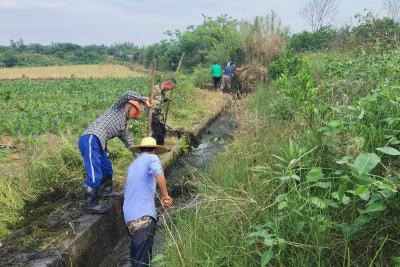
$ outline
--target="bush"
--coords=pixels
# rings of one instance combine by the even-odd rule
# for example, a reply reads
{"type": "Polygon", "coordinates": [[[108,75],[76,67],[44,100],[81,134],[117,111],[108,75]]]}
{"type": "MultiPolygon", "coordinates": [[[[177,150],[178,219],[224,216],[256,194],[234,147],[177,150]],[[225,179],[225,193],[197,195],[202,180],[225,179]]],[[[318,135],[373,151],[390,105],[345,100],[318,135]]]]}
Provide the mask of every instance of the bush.
{"type": "Polygon", "coordinates": [[[2,58],[2,62],[5,67],[12,67],[16,66],[18,62],[18,57],[17,59],[16,55],[11,52],[7,52],[3,54],[2,58]]]}
{"type": "Polygon", "coordinates": [[[210,68],[205,67],[200,65],[200,66],[195,67],[191,76],[192,78],[193,85],[197,87],[203,88],[209,86],[211,86],[211,79],[210,68]]]}
{"type": "Polygon", "coordinates": [[[329,48],[331,41],[336,37],[336,31],[329,27],[323,27],[317,31],[311,32],[303,31],[302,33],[294,34],[291,38],[288,47],[294,51],[297,52],[315,51],[329,48]]]}
{"type": "Polygon", "coordinates": [[[286,49],[282,52],[278,54],[276,58],[268,65],[268,68],[269,74],[272,79],[276,79],[282,75],[280,74],[286,74],[288,75],[297,73],[298,70],[300,65],[301,65],[301,61],[302,57],[300,55],[296,54],[291,50],[286,49]]]}
{"type": "Polygon", "coordinates": [[[360,25],[352,29],[349,40],[354,46],[360,46],[367,50],[370,50],[374,48],[379,48],[379,46],[383,46],[385,48],[392,46],[397,43],[400,37],[400,24],[392,19],[390,18],[379,18],[375,17],[369,13],[365,16],[358,16],[359,21],[360,25]]]}

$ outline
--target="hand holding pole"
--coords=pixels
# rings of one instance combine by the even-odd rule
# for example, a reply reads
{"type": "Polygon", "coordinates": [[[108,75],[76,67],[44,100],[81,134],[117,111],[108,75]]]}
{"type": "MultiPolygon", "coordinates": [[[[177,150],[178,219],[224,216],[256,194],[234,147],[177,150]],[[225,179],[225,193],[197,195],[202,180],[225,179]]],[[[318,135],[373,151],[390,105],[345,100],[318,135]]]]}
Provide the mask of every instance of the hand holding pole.
{"type": "MultiPolygon", "coordinates": [[[[172,103],[173,97],[172,99],[173,91],[175,90],[171,90],[169,97],[169,102],[168,100],[167,106],[165,112],[164,119],[164,123],[166,123],[169,109],[170,105],[171,101],[172,103]]],[[[176,74],[178,74],[179,71],[182,64],[185,53],[186,52],[183,52],[180,59],[178,66],[176,70],[176,74]]]]}

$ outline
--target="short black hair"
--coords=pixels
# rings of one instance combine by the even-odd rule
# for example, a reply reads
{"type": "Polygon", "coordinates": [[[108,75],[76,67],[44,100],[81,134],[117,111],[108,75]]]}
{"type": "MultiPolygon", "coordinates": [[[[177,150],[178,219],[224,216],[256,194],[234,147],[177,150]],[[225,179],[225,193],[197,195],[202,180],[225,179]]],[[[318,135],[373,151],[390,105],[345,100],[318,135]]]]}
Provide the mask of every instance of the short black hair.
{"type": "Polygon", "coordinates": [[[170,78],[164,81],[172,84],[175,84],[176,86],[177,82],[176,79],[173,77],[170,78]]]}
{"type": "Polygon", "coordinates": [[[125,104],[125,108],[133,108],[137,109],[136,106],[135,106],[132,104],[128,102],[125,104]]]}
{"type": "Polygon", "coordinates": [[[146,152],[150,152],[157,149],[154,147],[141,147],[140,149],[141,153],[146,152]]]}

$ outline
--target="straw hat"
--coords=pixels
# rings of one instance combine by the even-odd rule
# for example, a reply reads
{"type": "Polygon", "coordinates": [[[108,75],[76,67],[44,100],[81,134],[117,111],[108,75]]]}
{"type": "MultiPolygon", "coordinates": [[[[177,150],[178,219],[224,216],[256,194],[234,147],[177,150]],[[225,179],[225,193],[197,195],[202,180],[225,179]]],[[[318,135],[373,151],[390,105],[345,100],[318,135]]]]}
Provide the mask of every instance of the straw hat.
{"type": "Polygon", "coordinates": [[[136,153],[141,153],[140,147],[141,148],[156,148],[156,154],[162,154],[168,151],[168,150],[166,147],[162,146],[156,144],[156,140],[152,137],[147,137],[143,138],[140,145],[130,147],[129,149],[133,152],[136,153]]]}

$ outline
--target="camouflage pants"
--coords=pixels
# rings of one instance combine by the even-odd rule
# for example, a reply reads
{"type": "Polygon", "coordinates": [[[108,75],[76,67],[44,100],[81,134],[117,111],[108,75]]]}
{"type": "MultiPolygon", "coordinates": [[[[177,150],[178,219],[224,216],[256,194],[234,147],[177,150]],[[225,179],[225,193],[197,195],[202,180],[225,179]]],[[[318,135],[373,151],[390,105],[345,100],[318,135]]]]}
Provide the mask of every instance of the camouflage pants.
{"type": "Polygon", "coordinates": [[[127,225],[130,236],[130,258],[131,266],[149,266],[151,260],[152,254],[152,249],[156,227],[156,220],[149,216],[144,216],[138,219],[128,222],[127,225]]]}
{"type": "Polygon", "coordinates": [[[227,75],[223,75],[221,84],[220,89],[221,91],[225,91],[225,89],[228,89],[226,90],[231,91],[232,77],[227,75]]]}

